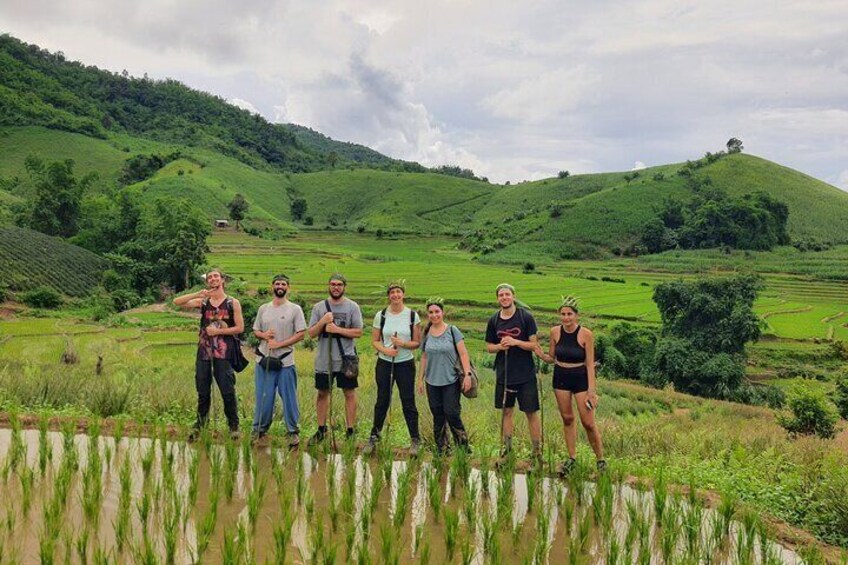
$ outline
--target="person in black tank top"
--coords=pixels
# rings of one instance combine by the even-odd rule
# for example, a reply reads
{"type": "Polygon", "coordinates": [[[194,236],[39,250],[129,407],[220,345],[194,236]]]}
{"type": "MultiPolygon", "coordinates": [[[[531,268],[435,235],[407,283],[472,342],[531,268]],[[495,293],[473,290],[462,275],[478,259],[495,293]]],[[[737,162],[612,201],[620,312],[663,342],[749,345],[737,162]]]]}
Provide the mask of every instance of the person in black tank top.
{"type": "Polygon", "coordinates": [[[594,351],[594,337],[591,331],[578,324],[578,307],[576,299],[569,297],[564,299],[559,309],[561,324],[550,329],[549,353],[544,353],[539,345],[536,354],[545,362],[554,364],[553,379],[553,386],[564,428],[564,432],[569,457],[560,468],[560,474],[566,475],[576,462],[576,449],[577,431],[573,409],[575,400],[580,419],[597,459],[598,470],[602,472],[606,467],[600,433],[594,421],[594,410],[598,404],[595,382],[594,351]]]}

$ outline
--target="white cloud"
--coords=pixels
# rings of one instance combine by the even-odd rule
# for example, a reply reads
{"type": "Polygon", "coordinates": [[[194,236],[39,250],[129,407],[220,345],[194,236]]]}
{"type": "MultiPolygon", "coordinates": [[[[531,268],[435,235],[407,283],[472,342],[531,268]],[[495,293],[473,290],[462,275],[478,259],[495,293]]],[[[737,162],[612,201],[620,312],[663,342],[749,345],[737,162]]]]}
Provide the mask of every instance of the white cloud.
{"type": "Polygon", "coordinates": [[[233,98],[226,101],[236,107],[250,111],[253,114],[261,114],[254,105],[248,101],[238,98],[233,98]]]}
{"type": "Polygon", "coordinates": [[[841,171],[838,177],[837,186],[843,190],[848,191],[848,169],[841,171]]]}
{"type": "Polygon", "coordinates": [[[824,179],[841,182],[848,156],[848,6],[843,0],[774,3],[767,0],[717,0],[707,3],[666,0],[619,0],[613,4],[579,0],[543,0],[522,4],[507,1],[328,0],[324,2],[260,0],[239,4],[216,0],[151,0],[145,3],[31,0],[0,3],[2,29],[22,39],[113,71],[180,80],[273,120],[300,123],[337,139],[367,144],[394,157],[416,160],[429,165],[458,164],[496,181],[534,179],[566,169],[574,173],[629,169],[637,158],[654,164],[680,161],[720,149],[731,135],[743,139],[746,150],[824,179]]]}

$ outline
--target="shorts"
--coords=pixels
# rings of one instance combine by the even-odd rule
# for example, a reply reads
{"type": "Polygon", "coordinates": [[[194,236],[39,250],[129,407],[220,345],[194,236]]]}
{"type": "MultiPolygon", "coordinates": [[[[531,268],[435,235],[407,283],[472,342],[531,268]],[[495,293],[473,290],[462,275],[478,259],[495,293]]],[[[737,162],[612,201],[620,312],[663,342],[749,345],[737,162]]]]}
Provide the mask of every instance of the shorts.
{"type": "MultiPolygon", "coordinates": [[[[519,407],[522,412],[528,413],[537,412],[540,408],[538,386],[535,378],[524,383],[516,384],[510,383],[506,397],[506,408],[514,408],[517,399],[519,407]]],[[[495,389],[495,408],[502,409],[503,405],[504,386],[502,382],[497,382],[495,389]]]]}
{"type": "MultiPolygon", "coordinates": [[[[333,377],[336,382],[336,387],[345,390],[352,390],[358,388],[358,377],[350,378],[345,376],[343,372],[333,372],[333,377]]],[[[315,373],[315,388],[318,390],[330,390],[331,385],[328,373],[315,373]]]]}
{"type": "Polygon", "coordinates": [[[553,389],[567,391],[577,394],[588,391],[589,386],[588,373],[585,366],[572,368],[566,368],[555,365],[553,375],[553,389]]]}

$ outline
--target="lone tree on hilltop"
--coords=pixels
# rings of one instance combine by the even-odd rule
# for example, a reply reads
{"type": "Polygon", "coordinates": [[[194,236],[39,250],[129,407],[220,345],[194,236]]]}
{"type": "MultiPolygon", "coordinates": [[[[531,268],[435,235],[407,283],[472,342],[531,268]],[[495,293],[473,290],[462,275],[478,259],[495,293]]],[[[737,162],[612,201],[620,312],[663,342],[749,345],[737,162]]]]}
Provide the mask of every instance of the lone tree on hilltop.
{"type": "Polygon", "coordinates": [[[570,176],[570,172],[567,170],[563,170],[558,172],[558,178],[563,179],[564,179],[570,176]]]}
{"type": "Polygon", "coordinates": [[[741,153],[744,147],[743,146],[742,140],[735,137],[731,137],[726,143],[727,151],[730,154],[737,153],[741,153]]]}
{"type": "Polygon", "coordinates": [[[227,206],[228,206],[230,218],[235,222],[237,231],[240,227],[240,221],[244,219],[246,213],[249,208],[249,204],[245,199],[241,193],[237,193],[227,206]]]}

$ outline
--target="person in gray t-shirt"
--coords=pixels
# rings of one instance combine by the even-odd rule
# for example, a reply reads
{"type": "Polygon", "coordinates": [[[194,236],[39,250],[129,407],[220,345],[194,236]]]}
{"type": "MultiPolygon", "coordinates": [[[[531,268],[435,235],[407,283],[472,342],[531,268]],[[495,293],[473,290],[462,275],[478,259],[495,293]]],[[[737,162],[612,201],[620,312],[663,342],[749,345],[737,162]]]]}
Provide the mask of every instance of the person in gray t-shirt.
{"type": "Polygon", "coordinates": [[[448,448],[447,427],[451,430],[456,446],[467,447],[468,437],[461,418],[460,394],[472,386],[470,361],[462,333],[457,327],[444,323],[444,300],[438,297],[434,297],[427,300],[427,310],[429,323],[424,333],[421,346],[422,352],[418,386],[420,394],[424,392],[425,380],[429,406],[433,415],[433,427],[437,449],[441,452],[448,448]],[[456,366],[458,358],[462,369],[462,375],[457,375],[456,366]]]}
{"type": "Polygon", "coordinates": [[[297,380],[293,345],[304,338],[307,327],[301,307],[287,300],[290,282],[286,275],[281,274],[274,277],[272,283],[273,300],[259,307],[253,327],[254,335],[261,340],[258,349],[259,354],[255,368],[255,386],[256,400],[253,427],[253,436],[258,439],[266,434],[272,422],[276,394],[279,394],[283,405],[285,422],[287,427],[290,447],[298,446],[299,442],[299,410],[297,402],[297,380]],[[281,367],[277,369],[270,367],[274,359],[279,359],[281,367]]]}
{"type": "Polygon", "coordinates": [[[346,377],[342,372],[342,355],[339,344],[345,355],[352,355],[356,353],[355,340],[363,334],[363,321],[361,311],[357,303],[345,297],[347,280],[343,275],[337,273],[330,276],[328,283],[329,298],[313,305],[308,330],[310,337],[317,338],[315,365],[315,387],[318,391],[316,403],[318,429],[308,444],[314,445],[323,440],[326,433],[332,380],[335,379],[337,387],[342,389],[345,397],[345,410],[347,430],[347,437],[353,437],[356,414],[356,397],[355,390],[358,386],[358,379],[346,377]],[[328,362],[331,348],[332,360],[328,362]]]}

